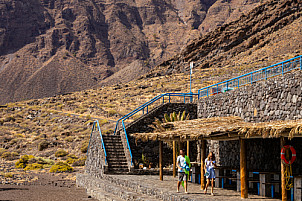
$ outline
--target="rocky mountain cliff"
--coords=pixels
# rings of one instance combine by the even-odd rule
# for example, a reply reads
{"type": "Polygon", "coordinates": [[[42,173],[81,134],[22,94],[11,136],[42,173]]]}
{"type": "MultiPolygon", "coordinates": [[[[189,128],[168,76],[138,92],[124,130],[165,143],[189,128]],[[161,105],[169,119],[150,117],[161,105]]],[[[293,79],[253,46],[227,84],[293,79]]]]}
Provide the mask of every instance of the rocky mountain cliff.
{"type": "Polygon", "coordinates": [[[188,68],[190,62],[193,61],[197,69],[212,68],[222,68],[229,69],[240,66],[243,68],[249,64],[254,63],[254,66],[257,66],[257,62],[270,64],[275,63],[286,58],[287,53],[296,56],[302,54],[302,38],[300,37],[302,33],[302,0],[296,0],[292,1],[284,0],[273,0],[257,7],[245,15],[243,15],[237,20],[224,25],[192,42],[177,55],[171,59],[164,62],[147,75],[147,77],[183,72],[185,67],[188,68]]]}
{"type": "Polygon", "coordinates": [[[94,86],[128,81],[147,72],[152,68],[180,52],[183,47],[195,38],[239,17],[242,13],[246,13],[263,2],[259,0],[159,0],[44,0],[6,0],[0,2],[0,104],[13,101],[51,96],[90,88],[94,86]]]}

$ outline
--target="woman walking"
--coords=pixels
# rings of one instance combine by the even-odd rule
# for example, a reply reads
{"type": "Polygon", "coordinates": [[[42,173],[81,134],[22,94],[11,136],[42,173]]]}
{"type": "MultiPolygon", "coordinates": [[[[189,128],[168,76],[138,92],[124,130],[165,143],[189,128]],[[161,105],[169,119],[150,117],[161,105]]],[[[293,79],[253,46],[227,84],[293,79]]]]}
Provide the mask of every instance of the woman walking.
{"type": "Polygon", "coordinates": [[[208,156],[205,160],[205,163],[204,168],[206,173],[205,174],[207,181],[206,188],[205,186],[204,194],[208,193],[207,192],[207,189],[210,183],[210,179],[211,181],[211,195],[214,195],[213,191],[214,185],[215,176],[215,172],[214,168],[216,168],[216,164],[215,157],[213,153],[214,152],[210,152],[208,156]]]}

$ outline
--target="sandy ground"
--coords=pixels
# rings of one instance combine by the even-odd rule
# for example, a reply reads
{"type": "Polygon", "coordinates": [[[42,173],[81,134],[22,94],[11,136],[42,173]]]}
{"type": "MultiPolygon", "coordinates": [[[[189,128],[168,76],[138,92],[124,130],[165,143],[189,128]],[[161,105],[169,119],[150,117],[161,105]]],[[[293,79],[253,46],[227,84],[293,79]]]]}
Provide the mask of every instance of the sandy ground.
{"type": "Polygon", "coordinates": [[[47,185],[44,186],[40,185],[30,185],[32,186],[24,185],[20,186],[12,185],[0,185],[0,200],[3,201],[85,201],[83,200],[95,201],[95,199],[89,198],[86,193],[85,189],[73,187],[58,187],[47,185]]]}
{"type": "Polygon", "coordinates": [[[49,173],[49,170],[31,171],[25,171],[22,169],[14,169],[14,162],[0,160],[0,201],[66,201],[84,201],[82,200],[97,201],[91,198],[86,194],[86,190],[82,188],[77,188],[75,180],[77,173],[85,171],[81,168],[77,168],[74,172],[70,173],[49,173]],[[10,177],[4,176],[8,174],[12,175],[10,177]]]}

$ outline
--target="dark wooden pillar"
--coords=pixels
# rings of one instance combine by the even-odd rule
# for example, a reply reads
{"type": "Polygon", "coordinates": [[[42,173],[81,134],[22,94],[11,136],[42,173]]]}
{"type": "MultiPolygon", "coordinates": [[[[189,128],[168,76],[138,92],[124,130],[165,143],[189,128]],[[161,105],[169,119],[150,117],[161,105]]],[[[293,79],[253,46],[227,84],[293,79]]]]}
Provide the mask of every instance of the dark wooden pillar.
{"type": "Polygon", "coordinates": [[[173,177],[176,177],[176,143],[177,142],[173,141],[173,177]]]}
{"type": "MultiPolygon", "coordinates": [[[[281,159],[281,185],[282,197],[282,201],[287,201],[287,196],[286,183],[286,179],[284,175],[285,171],[285,166],[282,161],[281,159]]],[[[280,142],[281,150],[285,144],[285,140],[284,137],[281,137],[280,140],[280,142]]]]}
{"type": "Polygon", "coordinates": [[[159,141],[159,163],[160,175],[160,179],[162,182],[163,178],[163,142],[161,141],[159,141]]]}
{"type": "Polygon", "coordinates": [[[248,193],[247,176],[247,164],[246,147],[246,140],[242,139],[240,139],[240,171],[241,189],[241,198],[248,198],[248,193]]]}
{"type": "Polygon", "coordinates": [[[203,140],[201,142],[201,162],[200,160],[201,164],[201,180],[200,178],[201,185],[201,189],[204,190],[205,186],[205,179],[204,175],[205,173],[204,168],[204,164],[206,156],[206,142],[207,141],[203,140]]]}

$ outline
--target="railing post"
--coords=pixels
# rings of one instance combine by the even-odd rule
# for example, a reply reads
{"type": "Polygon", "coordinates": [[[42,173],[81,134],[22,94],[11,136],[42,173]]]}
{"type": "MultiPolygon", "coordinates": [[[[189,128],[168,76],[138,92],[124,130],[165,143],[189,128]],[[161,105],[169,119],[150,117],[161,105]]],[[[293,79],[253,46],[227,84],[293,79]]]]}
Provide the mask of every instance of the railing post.
{"type": "Polygon", "coordinates": [[[226,82],[226,91],[228,91],[228,82],[226,82]]]}
{"type": "Polygon", "coordinates": [[[164,103],[164,97],[166,96],[163,96],[163,105],[164,103]]]}
{"type": "Polygon", "coordinates": [[[217,90],[216,94],[218,94],[218,89],[219,91],[218,85],[217,83],[217,90]]]}
{"type": "Polygon", "coordinates": [[[185,94],[184,97],[184,104],[186,102],[185,98],[185,94]]]}
{"type": "Polygon", "coordinates": [[[284,75],[284,63],[282,63],[282,75],[284,75]]]}
{"type": "Polygon", "coordinates": [[[169,95],[169,104],[170,102],[170,93],[169,95]]]}
{"type": "Polygon", "coordinates": [[[238,89],[240,87],[239,82],[239,77],[237,80],[238,84],[238,89]]]}
{"type": "Polygon", "coordinates": [[[148,114],[148,107],[147,105],[146,113],[148,114]]]}
{"type": "Polygon", "coordinates": [[[265,68],[265,80],[267,80],[267,70],[265,68]]]}
{"type": "Polygon", "coordinates": [[[251,74],[251,85],[253,82],[253,74],[251,74]]]}
{"type": "Polygon", "coordinates": [[[144,107],[142,112],[143,112],[144,115],[144,107]]]}
{"type": "Polygon", "coordinates": [[[302,56],[300,56],[300,70],[302,70],[302,56]]]}
{"type": "Polygon", "coordinates": [[[207,90],[207,98],[209,96],[208,91],[208,87],[207,90]]]}

